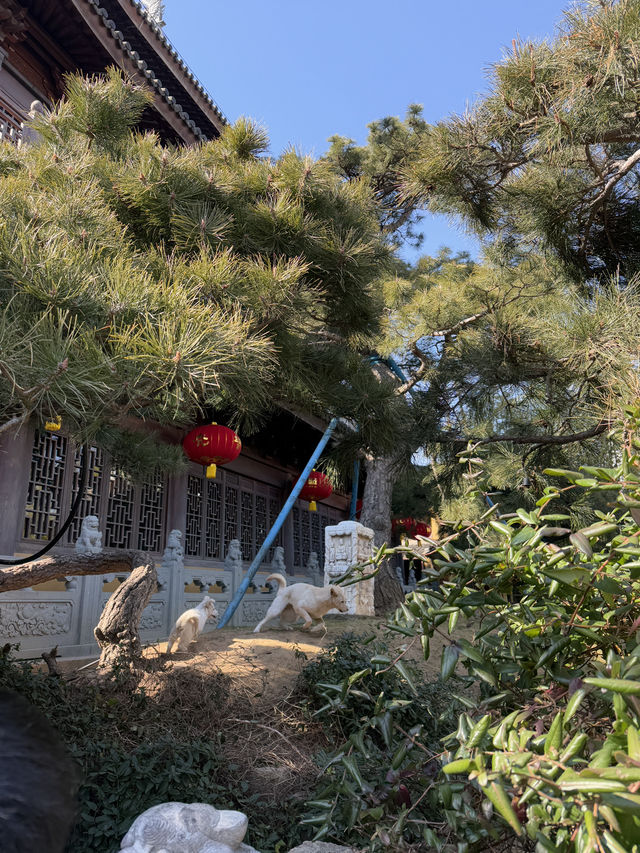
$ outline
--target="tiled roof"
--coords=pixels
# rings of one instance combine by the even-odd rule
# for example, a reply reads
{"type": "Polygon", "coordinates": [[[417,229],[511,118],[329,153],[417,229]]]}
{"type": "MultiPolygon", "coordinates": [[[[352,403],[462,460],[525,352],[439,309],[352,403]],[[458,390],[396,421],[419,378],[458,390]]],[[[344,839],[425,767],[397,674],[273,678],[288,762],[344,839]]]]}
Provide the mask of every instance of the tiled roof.
{"type": "MultiPolygon", "coordinates": [[[[122,50],[138,68],[149,84],[200,140],[205,141],[208,137],[190,116],[162,82],[155,72],[124,37],[114,21],[109,16],[109,11],[100,5],[100,0],[86,0],[96,14],[102,18],[103,24],[122,50]]],[[[186,64],[178,52],[165,35],[162,29],[144,5],[136,0],[129,0],[131,5],[150,28],[163,47],[171,56],[181,72],[195,87],[205,101],[223,124],[227,124],[227,119],[186,64]]]]}

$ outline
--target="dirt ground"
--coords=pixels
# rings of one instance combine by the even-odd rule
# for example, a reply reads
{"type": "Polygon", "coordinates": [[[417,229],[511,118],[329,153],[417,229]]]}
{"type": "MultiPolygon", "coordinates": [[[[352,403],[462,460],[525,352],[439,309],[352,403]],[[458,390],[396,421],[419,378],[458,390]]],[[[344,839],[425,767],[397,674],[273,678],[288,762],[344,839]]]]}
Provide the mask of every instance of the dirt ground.
{"type": "MultiPolygon", "coordinates": [[[[350,632],[361,635],[381,634],[385,620],[373,617],[328,616],[325,620],[327,633],[311,633],[295,627],[289,631],[277,628],[269,629],[255,635],[250,628],[226,628],[212,631],[199,638],[191,652],[184,654],[173,653],[171,657],[174,667],[191,667],[204,670],[212,666],[233,678],[235,682],[241,681],[243,687],[249,690],[258,705],[268,705],[285,699],[290,694],[299,673],[306,663],[332,644],[341,633],[350,632]]],[[[438,677],[440,658],[440,641],[435,641],[429,662],[423,662],[419,644],[417,640],[407,655],[418,662],[426,677],[433,679],[438,677]]],[[[167,646],[163,643],[145,652],[151,656],[165,651],[167,646]]],[[[396,634],[397,640],[393,647],[399,652],[407,638],[396,634]]]]}
{"type": "MultiPolygon", "coordinates": [[[[337,615],[325,617],[326,633],[309,633],[296,626],[291,630],[271,628],[255,635],[250,628],[228,627],[203,634],[187,653],[176,653],[166,657],[166,643],[151,645],[144,650],[145,656],[159,665],[159,670],[152,666],[144,681],[144,688],[150,694],[166,685],[166,676],[186,676],[191,689],[208,691],[211,678],[219,673],[229,676],[231,688],[229,707],[224,711],[225,755],[238,769],[239,778],[246,780],[251,791],[274,800],[284,797],[306,797],[317,781],[321,771],[314,758],[321,750],[330,750],[334,745],[328,743],[321,727],[301,704],[295,690],[297,678],[304,665],[331,645],[340,634],[347,632],[365,636],[385,634],[383,618],[357,617],[337,615]]],[[[385,637],[390,653],[397,655],[408,645],[406,657],[413,660],[429,682],[439,677],[441,649],[449,640],[444,632],[432,638],[430,661],[424,662],[419,641],[395,633],[385,637]]],[[[60,661],[61,668],[67,675],[82,668],[89,675],[92,669],[85,661],[60,661]]],[[[174,699],[179,704],[194,702],[194,693],[182,696],[179,690],[174,699]]]]}
{"type": "MultiPolygon", "coordinates": [[[[285,700],[291,693],[297,677],[304,665],[332,644],[339,635],[348,632],[360,635],[384,635],[384,620],[379,617],[330,616],[325,617],[326,632],[308,632],[295,625],[291,631],[270,626],[259,634],[254,634],[252,627],[240,628],[230,626],[201,635],[188,653],[175,652],[166,659],[175,668],[192,668],[202,673],[220,671],[230,676],[236,684],[252,697],[255,708],[285,700]]],[[[424,661],[419,641],[414,642],[400,634],[392,634],[385,637],[391,652],[397,654],[408,645],[406,658],[415,662],[428,680],[435,680],[439,676],[441,649],[449,641],[444,632],[434,636],[431,642],[431,653],[428,661],[424,661]]],[[[146,647],[144,654],[149,658],[165,657],[166,642],[146,647]]],[[[68,672],[84,666],[87,661],[60,661],[61,667],[68,672]]],[[[465,636],[458,626],[457,633],[465,636]]]]}

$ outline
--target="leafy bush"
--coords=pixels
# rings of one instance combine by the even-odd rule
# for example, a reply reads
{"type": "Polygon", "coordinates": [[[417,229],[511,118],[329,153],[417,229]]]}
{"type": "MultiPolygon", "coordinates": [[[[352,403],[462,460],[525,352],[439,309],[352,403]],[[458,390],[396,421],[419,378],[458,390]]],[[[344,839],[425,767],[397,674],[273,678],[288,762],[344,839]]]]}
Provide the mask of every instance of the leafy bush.
{"type": "Polygon", "coordinates": [[[383,847],[409,840],[414,842],[422,837],[421,826],[439,805],[433,795],[433,781],[439,770],[439,740],[455,722],[455,712],[460,703],[453,699],[448,685],[424,683],[416,667],[405,661],[391,662],[386,645],[370,638],[345,633],[325,652],[305,667],[300,676],[300,682],[316,715],[332,738],[344,741],[335,752],[318,756],[326,770],[324,783],[309,804],[310,811],[302,824],[319,827],[316,838],[328,835],[357,844],[370,842],[383,847]]]}
{"type": "MultiPolygon", "coordinates": [[[[310,804],[309,822],[318,827],[318,836],[339,834],[346,814],[348,830],[369,836],[371,847],[403,849],[421,843],[423,849],[455,844],[459,852],[495,849],[495,843],[514,845],[517,835],[523,848],[564,853],[621,853],[640,850],[640,456],[640,407],[633,406],[618,432],[622,445],[619,468],[582,467],[579,471],[545,471],[569,482],[568,486],[548,487],[534,509],[499,518],[495,506],[473,530],[479,544],[471,548],[456,547],[455,536],[433,548],[433,569],[390,619],[389,630],[420,639],[426,658],[435,633],[449,637],[441,652],[441,683],[458,677],[469,689],[459,698],[469,707],[459,716],[457,729],[442,739],[447,751],[439,756],[423,726],[406,731],[399,721],[407,706],[360,688],[376,671],[377,662],[347,674],[340,684],[326,687],[328,701],[321,712],[331,716],[346,714],[353,694],[374,704],[333,756],[334,777],[323,798],[310,804]],[[369,779],[371,757],[382,739],[395,780],[410,772],[423,790],[419,800],[405,794],[374,803],[379,795],[369,779]],[[593,510],[598,521],[581,530],[570,529],[568,515],[553,509],[566,490],[583,491],[585,498],[609,496],[610,510],[593,510]],[[478,626],[471,641],[458,635],[457,625],[461,614],[478,626]],[[467,675],[455,674],[459,663],[467,675]]],[[[476,447],[461,455],[475,492],[482,494],[483,464],[476,447]]],[[[416,689],[414,713],[428,710],[416,689]]],[[[403,676],[400,659],[391,665],[403,676]]]]}
{"type": "Polygon", "coordinates": [[[300,840],[298,820],[302,806],[292,800],[276,810],[269,803],[249,794],[247,782],[238,779],[237,767],[227,761],[224,754],[224,719],[231,711],[230,679],[222,674],[197,674],[174,669],[154,673],[148,680],[149,694],[143,687],[133,692],[99,689],[81,678],[67,681],[36,672],[28,662],[17,662],[6,649],[0,656],[0,686],[18,692],[43,712],[66,744],[81,769],[83,781],[79,795],[78,818],[68,845],[69,853],[115,853],[132,820],[149,807],[168,800],[209,803],[221,808],[237,808],[250,816],[247,842],[266,852],[279,845],[285,849],[300,840]]]}

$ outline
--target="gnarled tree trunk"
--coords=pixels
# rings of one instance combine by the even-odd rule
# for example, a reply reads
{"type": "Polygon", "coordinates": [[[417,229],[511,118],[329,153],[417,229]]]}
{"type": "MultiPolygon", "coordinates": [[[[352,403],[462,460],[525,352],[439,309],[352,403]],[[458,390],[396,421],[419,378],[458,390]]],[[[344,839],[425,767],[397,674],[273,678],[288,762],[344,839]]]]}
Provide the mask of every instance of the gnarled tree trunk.
{"type": "Polygon", "coordinates": [[[62,577],[116,573],[123,572],[130,573],[129,577],[121,584],[108,601],[95,631],[96,638],[101,649],[99,668],[103,673],[111,672],[116,664],[131,669],[141,660],[141,650],[138,628],[142,613],[157,586],[157,575],[153,559],[148,553],[134,551],[106,551],[99,554],[89,555],[73,554],[52,556],[21,565],[0,567],[0,593],[24,588],[62,577]]]}
{"type": "MultiPolygon", "coordinates": [[[[391,541],[391,501],[397,463],[397,459],[392,456],[374,458],[368,457],[365,462],[366,479],[363,495],[363,503],[360,521],[365,526],[374,530],[374,543],[376,548],[391,541]]],[[[404,599],[403,589],[389,560],[385,559],[375,580],[374,593],[375,614],[384,615],[396,608],[404,599]]]]}
{"type": "Polygon", "coordinates": [[[138,555],[145,561],[132,570],[129,576],[114,592],[107,602],[94,632],[97,641],[101,649],[101,656],[98,668],[101,672],[110,672],[117,668],[134,668],[141,659],[141,647],[138,631],[141,615],[157,586],[157,573],[152,559],[146,555],[138,555]]]}

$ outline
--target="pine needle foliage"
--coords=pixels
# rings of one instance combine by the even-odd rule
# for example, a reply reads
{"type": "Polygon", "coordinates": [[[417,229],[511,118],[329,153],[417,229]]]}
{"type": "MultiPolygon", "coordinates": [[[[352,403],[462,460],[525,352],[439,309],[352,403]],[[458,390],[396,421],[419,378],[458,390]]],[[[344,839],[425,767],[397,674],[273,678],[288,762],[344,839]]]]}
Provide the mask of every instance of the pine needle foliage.
{"type": "MultiPolygon", "coordinates": [[[[36,123],[39,142],[17,149],[3,143],[0,150],[0,430],[34,417],[42,420],[61,416],[70,433],[85,436],[121,429],[124,417],[188,426],[215,410],[226,410],[234,423],[259,421],[280,400],[308,410],[354,418],[362,415],[363,375],[353,384],[361,347],[371,342],[380,329],[381,301],[373,283],[389,265],[390,251],[379,231],[374,202],[362,188],[344,184],[328,165],[287,149],[280,158],[266,157],[266,131],[246,118],[225,129],[221,139],[190,148],[168,148],[154,134],[139,134],[133,127],[151,98],[148,92],[111,70],[101,78],[68,77],[66,98],[36,123]]],[[[378,413],[370,411],[364,434],[374,435],[378,413]]],[[[370,387],[379,398],[378,385],[371,377],[370,387]]]]}
{"type": "Polygon", "coordinates": [[[387,118],[370,126],[368,145],[360,149],[347,140],[333,138],[328,159],[344,178],[367,182],[379,206],[380,226],[391,229],[392,239],[407,240],[406,223],[416,223],[421,208],[445,215],[479,235],[484,250],[479,262],[445,252],[402,269],[380,285],[387,312],[377,349],[399,361],[408,377],[405,390],[411,391],[409,443],[405,455],[419,448],[435,463],[438,482],[430,475],[426,488],[449,518],[473,517],[487,508],[466,504],[457,453],[470,441],[490,447],[492,488],[509,509],[537,498],[547,483],[541,472],[545,466],[570,467],[581,442],[580,458],[603,462],[613,454],[605,434],[625,403],[637,397],[640,209],[638,191],[640,159],[639,85],[640,0],[584,0],[567,10],[555,39],[538,43],[515,40],[503,59],[490,69],[488,92],[466,112],[428,125],[413,106],[405,120],[387,118]],[[390,191],[375,195],[381,185],[390,191]]]}

